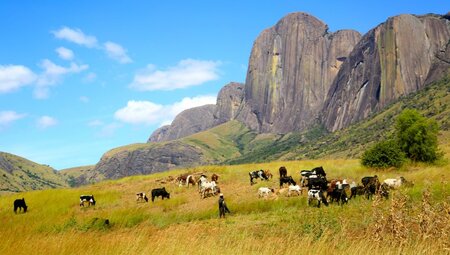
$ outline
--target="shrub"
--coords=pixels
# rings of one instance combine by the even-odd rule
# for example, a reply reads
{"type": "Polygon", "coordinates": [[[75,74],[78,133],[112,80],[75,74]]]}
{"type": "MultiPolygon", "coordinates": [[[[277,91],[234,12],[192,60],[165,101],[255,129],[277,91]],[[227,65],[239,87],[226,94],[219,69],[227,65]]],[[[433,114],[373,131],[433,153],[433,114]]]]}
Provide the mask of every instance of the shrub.
{"type": "Polygon", "coordinates": [[[365,151],[362,157],[362,163],[364,166],[371,167],[383,168],[394,167],[401,167],[405,161],[405,155],[400,148],[397,143],[393,140],[386,140],[376,144],[371,148],[365,151]]]}
{"type": "Polygon", "coordinates": [[[439,129],[435,120],[427,119],[419,114],[416,110],[406,109],[397,117],[396,130],[397,141],[401,149],[406,155],[409,158],[414,161],[431,162],[435,161],[439,155],[438,150],[437,137],[439,129]]]}

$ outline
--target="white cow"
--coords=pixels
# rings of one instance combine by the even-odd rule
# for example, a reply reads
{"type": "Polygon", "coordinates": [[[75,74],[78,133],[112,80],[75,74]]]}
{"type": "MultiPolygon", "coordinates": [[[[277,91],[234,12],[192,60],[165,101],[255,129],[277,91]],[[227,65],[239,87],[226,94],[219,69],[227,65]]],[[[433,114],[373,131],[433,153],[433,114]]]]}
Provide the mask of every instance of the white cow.
{"type": "Polygon", "coordinates": [[[384,180],[384,183],[390,187],[392,189],[394,189],[398,188],[403,185],[407,186],[411,186],[413,185],[412,183],[407,181],[404,177],[399,177],[401,178],[395,179],[393,178],[384,180]]]}
{"type": "Polygon", "coordinates": [[[201,192],[201,197],[204,198],[208,195],[211,194],[215,195],[216,193],[216,189],[217,185],[216,185],[215,181],[211,181],[211,182],[206,181],[201,183],[201,189],[200,194],[201,192]]]}
{"type": "Polygon", "coordinates": [[[267,187],[260,187],[258,190],[258,194],[261,199],[261,197],[265,197],[269,196],[269,194],[274,192],[274,189],[271,189],[267,187]]]}
{"type": "Polygon", "coordinates": [[[291,193],[294,192],[295,192],[300,196],[301,193],[302,195],[302,191],[303,189],[298,185],[290,185],[288,188],[288,196],[291,196],[291,193]]]}

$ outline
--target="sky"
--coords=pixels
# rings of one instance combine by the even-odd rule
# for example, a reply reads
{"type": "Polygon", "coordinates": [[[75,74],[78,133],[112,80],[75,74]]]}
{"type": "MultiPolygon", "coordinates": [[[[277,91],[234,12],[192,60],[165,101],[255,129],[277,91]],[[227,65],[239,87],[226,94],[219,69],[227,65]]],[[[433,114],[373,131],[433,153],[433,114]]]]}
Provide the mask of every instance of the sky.
{"type": "Polygon", "coordinates": [[[0,114],[0,151],[12,153],[59,170],[66,168],[96,164],[104,153],[113,148],[133,143],[145,143],[155,129],[171,122],[178,113],[186,109],[206,104],[214,104],[219,90],[230,81],[244,82],[252,44],[261,31],[272,26],[285,15],[294,12],[306,12],[327,23],[331,32],[343,29],[354,29],[363,34],[392,16],[408,13],[421,15],[429,13],[446,14],[450,9],[450,2],[441,0],[413,1],[347,1],[258,0],[200,1],[87,1],[6,0],[0,2],[0,114]]]}

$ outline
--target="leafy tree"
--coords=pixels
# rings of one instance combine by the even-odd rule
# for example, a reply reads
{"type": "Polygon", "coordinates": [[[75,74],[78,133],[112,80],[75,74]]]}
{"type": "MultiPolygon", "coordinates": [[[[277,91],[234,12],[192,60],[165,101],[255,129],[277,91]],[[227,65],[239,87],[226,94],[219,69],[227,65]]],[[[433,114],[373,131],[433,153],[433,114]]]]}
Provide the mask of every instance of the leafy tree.
{"type": "Polygon", "coordinates": [[[409,158],[414,161],[431,162],[435,161],[439,157],[438,151],[437,136],[439,131],[438,126],[436,121],[431,119],[427,119],[418,113],[416,110],[406,109],[398,116],[396,124],[396,131],[397,141],[401,149],[406,155],[409,158]]]}
{"type": "Polygon", "coordinates": [[[405,155],[395,140],[385,140],[387,141],[382,141],[376,144],[372,147],[364,152],[362,156],[362,165],[369,167],[383,168],[394,167],[401,167],[406,160],[405,155]]]}

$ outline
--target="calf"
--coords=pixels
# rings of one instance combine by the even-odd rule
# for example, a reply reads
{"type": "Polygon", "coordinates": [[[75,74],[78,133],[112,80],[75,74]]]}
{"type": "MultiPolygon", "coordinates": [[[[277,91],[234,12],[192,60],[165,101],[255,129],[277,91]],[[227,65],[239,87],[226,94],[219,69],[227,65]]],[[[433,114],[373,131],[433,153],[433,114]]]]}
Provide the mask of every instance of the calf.
{"type": "Polygon", "coordinates": [[[265,175],[269,178],[272,179],[273,177],[272,172],[271,174],[270,170],[266,169],[268,170],[264,170],[265,175]]]}
{"type": "Polygon", "coordinates": [[[148,198],[147,198],[146,194],[141,192],[142,193],[137,193],[136,196],[136,201],[139,202],[148,202],[148,198]]]}
{"type": "Polygon", "coordinates": [[[17,213],[17,209],[19,208],[19,213],[23,208],[23,213],[26,213],[27,212],[27,208],[28,208],[25,202],[24,198],[20,199],[16,199],[13,204],[14,206],[14,212],[17,213]]]}
{"type": "Polygon", "coordinates": [[[167,192],[165,188],[165,187],[161,188],[158,188],[154,189],[151,191],[152,197],[152,202],[154,202],[155,197],[161,196],[162,200],[164,200],[164,198],[170,199],[170,193],[167,192]]]}
{"type": "Polygon", "coordinates": [[[284,183],[287,183],[292,185],[296,185],[296,183],[293,179],[292,176],[287,176],[285,177],[280,177],[280,188],[282,187],[284,183]]]}
{"type": "Polygon", "coordinates": [[[298,195],[299,197],[302,193],[302,188],[298,185],[290,185],[288,188],[288,196],[292,196],[291,195],[292,192],[296,192],[298,195]]]}
{"type": "Polygon", "coordinates": [[[80,198],[80,207],[83,206],[84,208],[84,204],[87,203],[88,203],[88,206],[94,205],[95,207],[96,202],[93,195],[81,195],[80,198]]]}
{"type": "Polygon", "coordinates": [[[365,191],[364,187],[360,185],[356,186],[356,185],[350,188],[351,192],[351,197],[350,195],[349,199],[356,198],[357,195],[363,195],[365,191]]]}
{"type": "Polygon", "coordinates": [[[272,189],[265,187],[261,187],[258,189],[258,193],[260,199],[262,197],[267,197],[270,193],[274,193],[274,189],[272,189]]]}
{"type": "Polygon", "coordinates": [[[318,208],[320,208],[320,205],[322,201],[326,206],[328,206],[328,202],[327,201],[324,197],[322,191],[319,189],[310,189],[308,192],[308,207],[314,199],[318,201],[318,208]]]}

